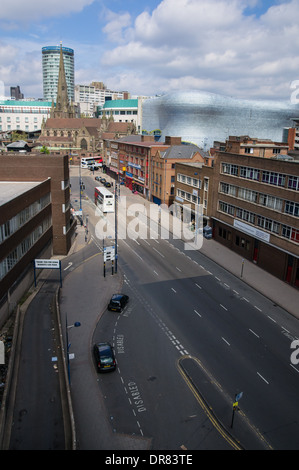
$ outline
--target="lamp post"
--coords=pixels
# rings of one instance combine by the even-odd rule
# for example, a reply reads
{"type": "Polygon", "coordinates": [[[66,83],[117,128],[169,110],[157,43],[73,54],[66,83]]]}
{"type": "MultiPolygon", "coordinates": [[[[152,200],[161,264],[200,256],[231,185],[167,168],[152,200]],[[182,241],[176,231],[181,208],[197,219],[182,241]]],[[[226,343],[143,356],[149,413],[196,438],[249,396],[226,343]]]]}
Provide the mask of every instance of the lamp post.
{"type": "Polygon", "coordinates": [[[80,322],[75,322],[74,324],[70,325],[68,325],[67,318],[67,314],[66,317],[66,348],[67,356],[66,354],[67,361],[68,379],[70,385],[70,364],[69,351],[71,344],[70,342],[69,344],[68,331],[68,330],[74,327],[78,327],[82,325],[81,324],[80,322]]]}

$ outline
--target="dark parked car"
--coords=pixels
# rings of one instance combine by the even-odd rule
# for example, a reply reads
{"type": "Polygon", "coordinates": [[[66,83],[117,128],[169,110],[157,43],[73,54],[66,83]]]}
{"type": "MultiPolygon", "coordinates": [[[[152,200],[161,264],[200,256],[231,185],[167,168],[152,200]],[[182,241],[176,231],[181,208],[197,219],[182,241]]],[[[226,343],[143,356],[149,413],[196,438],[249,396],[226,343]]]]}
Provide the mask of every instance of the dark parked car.
{"type": "Polygon", "coordinates": [[[101,179],[100,177],[100,181],[103,185],[106,181],[106,179],[102,177],[101,179]]]}
{"type": "Polygon", "coordinates": [[[121,312],[127,303],[129,299],[129,298],[127,295],[123,294],[114,294],[110,300],[109,304],[108,305],[108,310],[112,311],[121,312]]]}
{"type": "Polygon", "coordinates": [[[96,176],[95,179],[96,181],[100,181],[102,179],[98,176],[96,176]]]}
{"type": "Polygon", "coordinates": [[[109,187],[111,187],[111,183],[110,182],[106,182],[105,181],[104,186],[108,188],[109,187]]]}
{"type": "Polygon", "coordinates": [[[97,368],[98,372],[103,371],[108,371],[115,370],[116,368],[116,363],[114,354],[113,349],[110,343],[105,342],[101,343],[98,343],[94,345],[94,354],[97,368]]]}

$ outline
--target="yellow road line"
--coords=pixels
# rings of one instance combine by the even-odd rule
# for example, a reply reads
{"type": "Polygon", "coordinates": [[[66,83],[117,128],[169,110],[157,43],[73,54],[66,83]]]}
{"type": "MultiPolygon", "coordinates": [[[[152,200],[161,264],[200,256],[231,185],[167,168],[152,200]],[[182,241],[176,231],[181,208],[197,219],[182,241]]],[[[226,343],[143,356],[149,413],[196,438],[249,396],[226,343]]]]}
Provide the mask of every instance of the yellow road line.
{"type": "MultiPolygon", "coordinates": [[[[182,356],[177,362],[177,367],[181,375],[203,410],[215,428],[220,434],[228,443],[233,449],[238,450],[243,450],[240,444],[230,436],[228,432],[226,431],[218,420],[214,415],[211,408],[207,406],[207,405],[193,385],[190,380],[182,369],[180,365],[180,361],[187,358],[191,358],[197,362],[199,361],[197,359],[190,356],[182,356]]],[[[214,381],[215,384],[219,385],[214,381]]]]}

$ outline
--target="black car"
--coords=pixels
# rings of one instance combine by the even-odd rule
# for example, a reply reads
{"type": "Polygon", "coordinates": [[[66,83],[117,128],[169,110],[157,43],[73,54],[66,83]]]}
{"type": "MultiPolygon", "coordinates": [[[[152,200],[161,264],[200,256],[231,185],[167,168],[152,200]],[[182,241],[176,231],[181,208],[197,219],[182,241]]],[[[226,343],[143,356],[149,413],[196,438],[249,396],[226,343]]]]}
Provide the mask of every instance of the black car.
{"type": "Polygon", "coordinates": [[[98,176],[96,176],[95,179],[96,181],[100,181],[101,178],[98,176]]]}
{"type": "Polygon", "coordinates": [[[102,177],[101,179],[100,177],[100,181],[103,185],[106,181],[106,179],[102,177]]]}
{"type": "Polygon", "coordinates": [[[121,312],[127,303],[129,299],[129,298],[127,295],[123,294],[114,294],[110,300],[109,304],[108,305],[108,310],[112,311],[121,312]]]}
{"type": "Polygon", "coordinates": [[[108,371],[115,370],[116,368],[116,363],[113,349],[110,343],[106,342],[102,342],[104,343],[98,343],[94,345],[94,353],[96,364],[96,365],[98,372],[103,371],[108,371]]]}
{"type": "Polygon", "coordinates": [[[104,185],[106,187],[111,187],[111,183],[109,182],[105,182],[104,185]]]}

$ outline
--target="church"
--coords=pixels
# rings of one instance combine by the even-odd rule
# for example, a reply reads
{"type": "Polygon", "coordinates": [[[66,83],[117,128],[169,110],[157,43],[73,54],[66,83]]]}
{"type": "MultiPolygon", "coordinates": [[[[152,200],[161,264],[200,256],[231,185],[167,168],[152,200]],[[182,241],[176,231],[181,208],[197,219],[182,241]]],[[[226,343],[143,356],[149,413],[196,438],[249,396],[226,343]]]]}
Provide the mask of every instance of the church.
{"type": "Polygon", "coordinates": [[[110,133],[114,138],[120,136],[135,133],[135,126],[131,123],[115,123],[112,118],[107,119],[104,115],[101,119],[97,118],[84,118],[76,117],[76,111],[73,103],[69,103],[65,74],[62,47],[60,48],[60,58],[58,84],[56,104],[52,101],[50,116],[47,120],[42,123],[41,134],[37,142],[41,145],[46,147],[53,153],[68,153],[73,159],[74,163],[82,157],[98,155],[102,149],[102,134],[110,133]]]}

